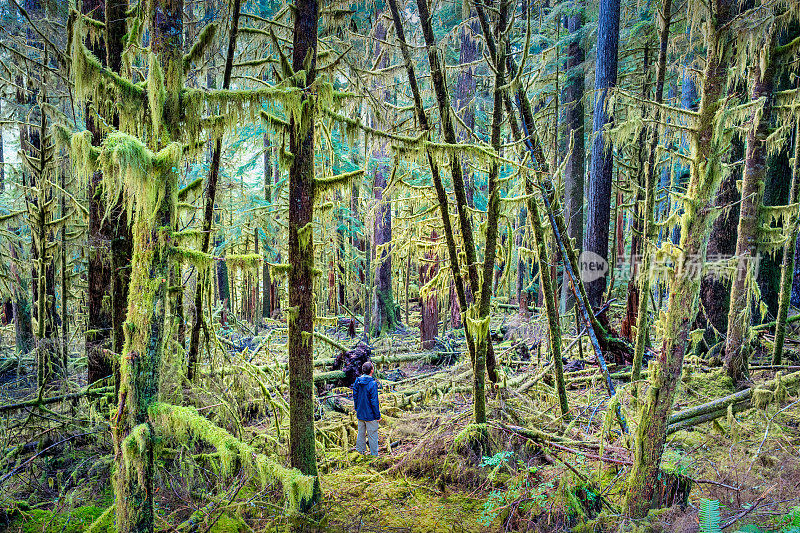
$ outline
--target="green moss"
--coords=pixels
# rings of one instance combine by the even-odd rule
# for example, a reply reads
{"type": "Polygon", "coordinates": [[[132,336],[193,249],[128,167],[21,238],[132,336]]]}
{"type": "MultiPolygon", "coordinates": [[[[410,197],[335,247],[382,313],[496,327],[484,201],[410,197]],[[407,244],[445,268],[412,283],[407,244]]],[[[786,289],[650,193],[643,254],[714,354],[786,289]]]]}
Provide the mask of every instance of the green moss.
{"type": "Polygon", "coordinates": [[[467,448],[474,449],[478,446],[482,446],[488,439],[488,428],[487,424],[469,424],[454,438],[453,445],[454,450],[459,451],[463,450],[467,448]]]}
{"type": "Polygon", "coordinates": [[[217,24],[212,22],[205,26],[199,35],[196,41],[189,52],[183,56],[183,64],[184,70],[188,70],[193,62],[201,58],[207,48],[213,40],[216,34],[217,28],[217,24]]]}
{"type": "Polygon", "coordinates": [[[318,196],[325,192],[336,189],[348,190],[353,179],[363,176],[364,172],[363,168],[356,170],[329,177],[321,178],[315,178],[314,182],[318,196]]]}
{"type": "Polygon", "coordinates": [[[197,250],[183,247],[173,247],[172,250],[178,260],[188,263],[200,269],[204,269],[212,262],[213,258],[212,254],[207,254],[197,250]]]}
{"type": "Polygon", "coordinates": [[[229,269],[239,270],[240,269],[251,269],[260,268],[263,263],[264,259],[263,255],[259,254],[245,254],[241,255],[227,255],[224,257],[229,269]]]}
{"type": "Polygon", "coordinates": [[[411,482],[402,476],[395,477],[378,471],[380,465],[357,456],[347,457],[341,452],[326,452],[326,459],[340,459],[349,466],[332,471],[321,478],[326,504],[326,515],[330,531],[345,530],[347,524],[352,524],[352,516],[360,516],[363,530],[380,531],[417,531],[449,533],[455,530],[465,532],[481,532],[487,530],[479,521],[486,497],[438,487],[426,479],[415,479],[411,482]],[[399,505],[387,505],[386,502],[397,502],[399,505]]]}
{"type": "Polygon", "coordinates": [[[179,191],[177,196],[179,200],[185,200],[190,193],[197,191],[200,189],[204,181],[204,177],[199,177],[194,180],[188,184],[179,191]]]}
{"type": "MultiPolygon", "coordinates": [[[[106,509],[91,505],[79,507],[66,513],[56,513],[52,511],[38,509],[27,511],[19,511],[16,517],[8,526],[8,531],[19,531],[23,533],[82,533],[94,523],[96,519],[104,513],[106,509]]],[[[95,529],[96,532],[110,532],[116,529],[110,524],[95,529]]]]}
{"type": "Polygon", "coordinates": [[[286,498],[291,508],[296,509],[299,502],[311,498],[316,481],[316,477],[302,475],[298,470],[285,467],[267,456],[257,453],[253,447],[232,436],[228,431],[213,424],[210,420],[199,414],[195,408],[178,406],[162,403],[154,403],[148,410],[151,419],[158,420],[163,431],[180,442],[185,442],[192,438],[200,439],[215,448],[219,459],[221,475],[228,477],[235,473],[234,467],[238,465],[246,472],[258,477],[263,487],[274,480],[281,483],[286,498]]]}

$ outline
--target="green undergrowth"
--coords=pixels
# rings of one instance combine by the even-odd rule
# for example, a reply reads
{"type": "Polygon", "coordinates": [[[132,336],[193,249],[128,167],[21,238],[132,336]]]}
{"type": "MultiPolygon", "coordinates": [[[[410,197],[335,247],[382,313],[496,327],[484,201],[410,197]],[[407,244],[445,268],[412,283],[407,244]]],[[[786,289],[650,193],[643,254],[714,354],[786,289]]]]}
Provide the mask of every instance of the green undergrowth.
{"type": "MultiPolygon", "coordinates": [[[[105,511],[105,507],[94,505],[86,505],[67,511],[59,513],[51,510],[36,509],[28,510],[19,510],[14,513],[14,518],[5,530],[11,533],[82,533],[105,511]]],[[[115,527],[106,527],[95,528],[95,532],[108,532],[115,531],[115,527]]],[[[0,530],[4,526],[0,522],[0,530]]]]}
{"type": "Polygon", "coordinates": [[[322,485],[326,503],[326,521],[330,530],[409,531],[443,532],[458,531],[487,531],[480,520],[485,498],[477,494],[455,490],[441,490],[428,480],[412,478],[379,470],[386,467],[387,461],[357,457],[353,457],[352,466],[327,473],[322,476],[322,485]]]}

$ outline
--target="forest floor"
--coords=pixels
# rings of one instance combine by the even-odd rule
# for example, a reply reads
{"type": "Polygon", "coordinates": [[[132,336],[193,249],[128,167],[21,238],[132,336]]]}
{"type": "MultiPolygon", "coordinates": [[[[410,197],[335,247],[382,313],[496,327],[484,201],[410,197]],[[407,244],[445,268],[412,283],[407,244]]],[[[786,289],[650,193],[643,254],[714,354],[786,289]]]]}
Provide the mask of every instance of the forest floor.
{"type": "MultiPolygon", "coordinates": [[[[319,385],[318,460],[324,497],[318,525],[306,524],[312,530],[360,532],[377,531],[699,531],[702,518],[732,531],[789,531],[800,526],[800,405],[796,385],[776,399],[758,400],[759,408],[747,408],[669,435],[663,463],[665,492],[674,505],[633,524],[620,517],[636,421],[630,385],[619,379],[617,395],[633,433],[623,435],[611,414],[610,401],[597,367],[587,362],[583,369],[566,373],[572,420],[562,420],[552,382],[550,360],[542,346],[542,327],[510,315],[493,315],[492,330],[506,333],[495,337],[495,349],[504,379],[488,392],[490,448],[478,448],[472,438],[471,372],[468,358],[434,365],[429,361],[443,358],[441,353],[420,351],[417,328],[385,336],[372,343],[384,417],[378,458],[364,457],[354,451],[355,423],[348,389],[319,385]],[[430,355],[429,359],[381,366],[381,356],[430,355]]],[[[0,412],[0,530],[32,532],[84,532],[113,502],[110,477],[113,460],[107,418],[99,414],[113,408],[113,396],[87,398],[0,412]]],[[[194,442],[166,443],[160,453],[157,501],[160,529],[167,531],[282,531],[293,519],[286,514],[279,485],[261,486],[242,471],[224,477],[207,448],[194,442]]],[[[287,417],[280,414],[279,401],[264,402],[259,386],[234,369],[278,367],[285,356],[285,332],[277,322],[252,337],[246,328],[226,334],[235,349],[225,350],[216,368],[232,367],[230,374],[210,375],[202,385],[167,390],[170,401],[192,406],[262,452],[285,457],[287,417]],[[267,348],[248,349],[267,342],[267,348]]],[[[687,360],[675,412],[736,392],[722,370],[692,356],[687,360]]],[[[32,362],[24,360],[21,367],[0,374],[0,406],[36,397],[32,362]]],[[[75,346],[68,392],[82,390],[80,346],[75,346]]],[[[754,370],[753,381],[760,385],[795,371],[799,368],[754,370]]],[[[464,345],[451,331],[437,351],[459,351],[464,345]]],[[[13,328],[2,328],[3,358],[9,360],[13,328]]],[[[799,365],[797,333],[788,344],[789,365],[799,365]]],[[[111,511],[93,531],[113,531],[111,511]]],[[[179,380],[167,360],[161,381],[179,380]]],[[[568,360],[578,360],[578,346],[573,346],[568,360]]],[[[281,378],[276,371],[273,383],[280,389],[281,378]]],[[[339,343],[352,343],[340,332],[339,343]]]]}

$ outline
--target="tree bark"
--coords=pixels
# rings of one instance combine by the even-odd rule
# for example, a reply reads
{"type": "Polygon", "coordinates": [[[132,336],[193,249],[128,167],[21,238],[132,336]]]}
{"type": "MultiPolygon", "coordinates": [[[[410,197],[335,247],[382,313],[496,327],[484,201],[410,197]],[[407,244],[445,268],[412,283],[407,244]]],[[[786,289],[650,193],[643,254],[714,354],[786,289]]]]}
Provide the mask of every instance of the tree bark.
{"type": "Polygon", "coordinates": [[[747,360],[749,343],[745,337],[750,325],[750,290],[746,284],[756,282],[759,226],[759,212],[763,203],[767,150],[766,141],[769,131],[774,85],[774,62],[771,56],[774,49],[774,28],[770,26],[761,59],[753,63],[754,79],[752,100],[766,99],[759,113],[754,113],[753,124],[748,133],[736,249],[737,265],[732,281],[724,364],[727,374],[737,383],[748,378],[747,360]]]}
{"type": "Polygon", "coordinates": [[[708,22],[707,56],[700,106],[697,118],[697,134],[692,136],[689,194],[685,207],[675,272],[671,278],[668,310],[663,322],[663,343],[657,359],[652,362],[650,386],[645,397],[636,434],[634,449],[634,464],[629,475],[626,502],[626,513],[633,517],[644,517],[648,512],[660,470],[667,426],[689,339],[689,333],[698,307],[700,279],[691,269],[692,265],[702,264],[706,257],[706,244],[714,211],[712,204],[722,170],[721,166],[722,140],[717,135],[716,119],[726,81],[727,65],[719,55],[722,27],[730,20],[731,12],[730,0],[714,0],[714,12],[708,22]]]}
{"type": "MultiPolygon", "coordinates": [[[[617,73],[620,9],[620,0],[600,0],[600,12],[598,24],[597,53],[595,83],[595,106],[593,118],[593,134],[590,177],[587,190],[588,210],[583,246],[585,252],[593,252],[608,262],[608,252],[613,166],[613,147],[603,132],[604,128],[613,121],[613,110],[607,109],[609,89],[613,89],[617,82],[617,73]]],[[[601,307],[606,285],[606,275],[585,284],[590,304],[595,308],[601,307]]]]}
{"type": "MultiPolygon", "coordinates": [[[[426,295],[420,295],[421,317],[421,321],[420,326],[423,349],[428,350],[433,349],[435,345],[435,339],[438,329],[439,312],[438,299],[438,290],[433,289],[426,295]]],[[[419,265],[419,284],[421,288],[435,277],[439,270],[438,255],[433,248],[426,252],[424,259],[419,265]]],[[[431,234],[430,239],[432,243],[436,243],[438,236],[435,230],[431,234]]]]}
{"type": "MultiPolygon", "coordinates": [[[[87,380],[89,384],[113,374],[113,366],[103,353],[104,348],[111,348],[113,337],[113,303],[107,298],[110,291],[112,273],[110,247],[112,237],[110,229],[111,219],[104,219],[105,211],[102,187],[102,172],[96,171],[91,178],[89,185],[89,213],[87,283],[87,301],[88,319],[86,335],[87,367],[87,380]]],[[[105,22],[105,0],[91,0],[82,2],[82,13],[96,20],[105,22]]],[[[86,105],[86,127],[92,133],[92,146],[100,146],[103,136],[92,112],[91,104],[86,105]]],[[[87,44],[91,51],[105,64],[108,56],[105,48],[108,38],[108,33],[103,40],[87,44]]]]}
{"type": "MultiPolygon", "coordinates": [[[[308,92],[304,91],[301,117],[291,116],[290,151],[294,156],[290,167],[289,184],[289,271],[288,346],[289,357],[290,465],[306,475],[317,476],[314,422],[313,341],[315,312],[313,286],[314,264],[313,214],[315,196],[314,165],[315,102],[308,92]]],[[[313,84],[316,73],[318,20],[319,8],[317,0],[298,0],[295,5],[292,64],[295,73],[306,69],[303,89],[313,84]],[[303,66],[307,56],[311,60],[303,66]]],[[[307,511],[322,498],[318,480],[312,498],[297,503],[302,512],[307,511]]]]}
{"type": "MultiPolygon", "coordinates": [[[[120,363],[120,385],[116,424],[113,430],[116,468],[115,489],[117,531],[124,533],[137,533],[153,531],[155,516],[153,496],[155,492],[154,429],[148,410],[158,400],[161,362],[165,343],[166,314],[169,303],[167,280],[172,269],[171,255],[168,248],[175,219],[178,173],[173,169],[164,169],[161,173],[147,178],[161,180],[164,197],[158,204],[152,220],[136,216],[132,226],[134,237],[130,291],[138,297],[131,299],[128,311],[126,340],[120,363]]],[[[160,148],[155,139],[176,140],[180,138],[180,92],[183,87],[183,0],[158,0],[153,7],[151,47],[163,68],[165,96],[163,107],[163,131],[152,134],[150,149],[160,148]]]]}
{"type": "MultiPolygon", "coordinates": [[[[585,162],[584,97],[584,66],[585,54],[580,42],[580,36],[583,23],[583,0],[574,0],[575,7],[581,10],[568,16],[567,20],[568,30],[572,36],[568,47],[567,70],[567,80],[564,90],[564,108],[567,144],[572,138],[572,149],[567,155],[564,170],[565,199],[564,204],[564,217],[567,224],[568,235],[578,246],[583,244],[583,214],[585,162]]],[[[561,292],[561,311],[567,311],[574,306],[574,298],[568,282],[564,281],[561,292]]]]}

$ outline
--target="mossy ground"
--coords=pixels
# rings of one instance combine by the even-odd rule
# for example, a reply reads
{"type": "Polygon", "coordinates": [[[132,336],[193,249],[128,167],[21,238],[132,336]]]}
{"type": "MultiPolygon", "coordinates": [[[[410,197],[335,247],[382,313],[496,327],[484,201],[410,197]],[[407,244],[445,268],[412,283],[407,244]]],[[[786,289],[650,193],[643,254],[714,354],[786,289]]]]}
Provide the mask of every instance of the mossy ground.
{"type": "MultiPolygon", "coordinates": [[[[18,511],[15,518],[7,526],[6,531],[16,533],[80,533],[85,531],[106,509],[93,505],[79,507],[59,513],[51,510],[35,509],[27,511],[18,511]]],[[[106,531],[106,529],[99,529],[98,531],[106,531]]]]}
{"type": "MultiPolygon", "coordinates": [[[[317,426],[329,438],[317,448],[323,495],[322,522],[309,527],[313,531],[607,531],[698,532],[697,508],[702,497],[719,500],[724,520],[753,507],[734,527],[756,526],[762,531],[780,531],[787,523],[786,514],[800,504],[797,488],[800,481],[800,404],[789,405],[799,397],[796,388],[789,390],[787,400],[669,435],[663,466],[666,471],[696,479],[687,506],[652,512],[647,519],[633,523],[620,517],[629,462],[628,441],[606,415],[609,401],[601,380],[576,382],[569,391],[570,404],[577,413],[570,427],[559,419],[553,380],[543,379],[523,393],[503,388],[487,388],[489,450],[477,452],[458,436],[469,434],[472,415],[469,360],[464,356],[452,365],[434,366],[424,362],[378,368],[385,424],[381,426],[381,457],[373,460],[354,453],[355,429],[351,415],[319,402],[317,426]],[[500,422],[539,430],[572,440],[557,446],[520,437],[497,426],[500,422]],[[463,387],[455,392],[436,393],[435,386],[463,387]],[[603,441],[603,451],[583,445],[603,441]],[[596,461],[597,454],[618,462],[596,461]]],[[[288,530],[293,519],[285,508],[282,487],[276,482],[263,487],[236,462],[225,475],[214,448],[199,441],[177,442],[166,440],[160,453],[157,504],[157,531],[170,531],[204,508],[199,529],[220,533],[288,530]]],[[[13,499],[26,499],[35,510],[18,512],[0,528],[14,532],[80,532],[112,503],[108,468],[88,475],[84,466],[69,489],[61,485],[83,461],[90,465],[94,457],[111,458],[106,442],[69,443],[54,456],[35,462],[3,487],[13,499]],[[55,487],[47,487],[49,478],[57,479],[55,487]],[[31,492],[32,481],[40,487],[31,492]]],[[[223,376],[182,391],[184,403],[201,407],[203,415],[255,448],[285,464],[285,418],[277,439],[274,414],[284,409],[278,395],[269,403],[258,403],[273,385],[281,390],[284,373],[257,374],[265,388],[232,369],[223,376]]],[[[542,326],[516,320],[516,315],[494,315],[490,329],[510,326],[505,340],[494,345],[505,382],[539,374],[549,360],[546,341],[540,350],[530,349],[531,361],[521,361],[514,343],[523,338],[531,345],[541,340],[542,326]]],[[[676,410],[696,405],[735,392],[722,370],[692,359],[679,387],[676,410]]],[[[418,352],[416,334],[394,334],[373,342],[376,357],[418,352]]],[[[285,329],[265,330],[261,339],[270,339],[260,364],[285,358],[285,329]]],[[[636,423],[629,388],[620,382],[622,406],[633,427],[636,423]]],[[[318,391],[324,397],[339,395],[338,409],[350,410],[346,389],[325,388],[318,391]]],[[[774,372],[755,371],[753,377],[758,384],[774,378],[774,372]]],[[[464,339],[453,334],[448,342],[457,347],[464,339]]],[[[333,349],[321,342],[316,349],[321,352],[333,349]]],[[[241,365],[236,358],[226,364],[241,365]]]]}

